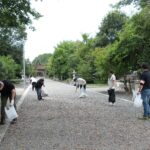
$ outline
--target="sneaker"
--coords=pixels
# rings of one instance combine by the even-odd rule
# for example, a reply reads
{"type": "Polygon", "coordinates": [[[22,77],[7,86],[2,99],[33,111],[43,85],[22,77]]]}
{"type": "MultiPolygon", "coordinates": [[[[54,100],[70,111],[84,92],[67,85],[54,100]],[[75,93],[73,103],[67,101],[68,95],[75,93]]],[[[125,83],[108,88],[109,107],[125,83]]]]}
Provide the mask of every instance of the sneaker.
{"type": "Polygon", "coordinates": [[[109,101],[109,105],[112,105],[111,101],[110,103],[109,101]]]}
{"type": "Polygon", "coordinates": [[[5,121],[1,121],[0,124],[0,125],[4,125],[5,123],[5,121]]]}
{"type": "Polygon", "coordinates": [[[138,117],[139,120],[146,120],[150,119],[150,117],[144,116],[142,117],[138,117]]]}
{"type": "Polygon", "coordinates": [[[11,124],[15,124],[17,122],[17,118],[16,118],[12,120],[11,123],[11,124]]]}
{"type": "Polygon", "coordinates": [[[113,103],[112,103],[113,106],[117,104],[113,103]]]}

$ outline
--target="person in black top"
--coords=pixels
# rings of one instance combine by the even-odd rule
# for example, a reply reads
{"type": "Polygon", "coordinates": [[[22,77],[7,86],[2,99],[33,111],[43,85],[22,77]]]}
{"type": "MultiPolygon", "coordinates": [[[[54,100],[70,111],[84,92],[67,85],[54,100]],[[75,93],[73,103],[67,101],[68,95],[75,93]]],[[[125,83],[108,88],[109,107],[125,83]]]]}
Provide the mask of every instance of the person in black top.
{"type": "Polygon", "coordinates": [[[141,119],[145,120],[150,119],[150,104],[149,106],[150,98],[150,73],[149,68],[147,64],[143,64],[142,66],[143,72],[141,75],[140,80],[140,84],[138,92],[139,95],[141,92],[141,97],[143,101],[144,114],[142,118],[138,118],[141,119]]]}
{"type": "MultiPolygon", "coordinates": [[[[0,81],[0,85],[1,101],[1,119],[0,124],[5,124],[5,107],[7,103],[8,97],[10,101],[10,103],[12,106],[13,104],[16,110],[16,93],[15,86],[13,84],[6,80],[2,80],[4,81],[0,81]]],[[[14,122],[17,120],[15,119],[12,121],[14,122]]]]}
{"type": "Polygon", "coordinates": [[[42,86],[44,86],[44,79],[39,79],[35,85],[36,93],[37,91],[37,96],[38,100],[45,100],[43,99],[42,98],[42,94],[41,96],[42,90],[42,86]]]}

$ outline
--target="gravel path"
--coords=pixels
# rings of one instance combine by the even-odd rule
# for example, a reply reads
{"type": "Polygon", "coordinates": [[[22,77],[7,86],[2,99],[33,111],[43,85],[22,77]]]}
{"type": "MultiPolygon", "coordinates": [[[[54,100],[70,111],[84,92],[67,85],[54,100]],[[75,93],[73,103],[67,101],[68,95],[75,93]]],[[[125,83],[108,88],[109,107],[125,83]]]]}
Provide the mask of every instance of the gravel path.
{"type": "Polygon", "coordinates": [[[18,123],[10,126],[2,141],[0,146],[0,150],[150,150],[150,120],[146,121],[142,121],[137,119],[138,115],[142,115],[142,108],[134,108],[132,102],[123,100],[118,98],[115,106],[108,105],[107,96],[91,89],[87,90],[88,97],[84,98],[79,98],[79,92],[75,93],[75,87],[65,84],[58,82],[47,80],[45,84],[49,95],[49,97],[46,97],[44,101],[37,101],[35,92],[30,90],[19,110],[19,114],[18,123]]]}

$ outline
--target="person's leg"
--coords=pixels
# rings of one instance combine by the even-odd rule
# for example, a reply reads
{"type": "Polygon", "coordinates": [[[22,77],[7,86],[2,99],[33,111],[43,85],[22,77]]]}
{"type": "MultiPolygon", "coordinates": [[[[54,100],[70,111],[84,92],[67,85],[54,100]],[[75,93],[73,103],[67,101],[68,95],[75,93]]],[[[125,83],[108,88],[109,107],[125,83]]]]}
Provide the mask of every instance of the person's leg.
{"type": "Polygon", "coordinates": [[[108,92],[109,97],[108,98],[108,102],[111,103],[111,89],[109,89],[108,92]]]}
{"type": "Polygon", "coordinates": [[[32,82],[32,90],[34,91],[36,83],[37,82],[32,82]]]}
{"type": "Polygon", "coordinates": [[[37,96],[38,100],[41,100],[42,99],[41,92],[41,88],[36,88],[37,96]]]}
{"type": "Polygon", "coordinates": [[[80,91],[82,89],[82,85],[78,85],[80,86],[80,91]]]}
{"type": "Polygon", "coordinates": [[[6,96],[1,96],[1,120],[0,124],[5,124],[5,109],[7,102],[8,97],[6,96]]]}
{"type": "Polygon", "coordinates": [[[144,90],[143,92],[142,90],[141,97],[142,95],[143,105],[144,115],[142,116],[147,117],[149,117],[150,110],[148,109],[150,109],[149,102],[149,95],[150,97],[149,92],[148,90],[144,90]]]}
{"type": "Polygon", "coordinates": [[[86,92],[86,84],[82,87],[84,88],[84,92],[86,92]]]}
{"type": "Polygon", "coordinates": [[[114,104],[116,102],[115,89],[112,89],[112,103],[114,104]]]}

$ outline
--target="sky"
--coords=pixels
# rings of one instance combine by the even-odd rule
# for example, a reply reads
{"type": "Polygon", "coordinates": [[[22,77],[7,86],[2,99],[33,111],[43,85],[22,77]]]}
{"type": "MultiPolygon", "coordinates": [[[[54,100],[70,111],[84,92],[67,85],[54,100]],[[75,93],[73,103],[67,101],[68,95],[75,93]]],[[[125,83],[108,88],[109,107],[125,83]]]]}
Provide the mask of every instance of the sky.
{"type": "Polygon", "coordinates": [[[42,2],[40,1],[34,2],[36,1],[32,1],[32,8],[39,12],[44,16],[38,20],[33,20],[33,26],[37,29],[34,32],[28,29],[27,30],[27,40],[25,43],[24,50],[25,54],[25,58],[31,60],[29,61],[33,61],[36,56],[46,53],[53,53],[54,49],[57,45],[58,44],[63,41],[71,41],[82,40],[82,38],[81,34],[86,33],[87,33],[92,37],[94,37],[99,30],[98,29],[101,23],[104,18],[112,9],[109,4],[114,4],[120,0],[43,0],[42,2]]]}

